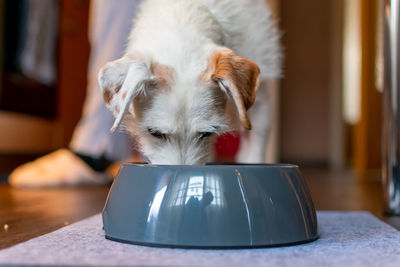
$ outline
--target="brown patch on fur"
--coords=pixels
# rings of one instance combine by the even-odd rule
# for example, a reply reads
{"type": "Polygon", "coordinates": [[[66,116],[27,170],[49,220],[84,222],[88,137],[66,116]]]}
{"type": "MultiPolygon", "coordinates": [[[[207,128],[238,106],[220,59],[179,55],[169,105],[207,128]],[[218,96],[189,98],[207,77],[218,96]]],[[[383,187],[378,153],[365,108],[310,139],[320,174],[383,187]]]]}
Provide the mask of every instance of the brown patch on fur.
{"type": "Polygon", "coordinates": [[[214,59],[216,52],[213,52],[209,58],[207,66],[205,70],[200,74],[199,79],[201,82],[205,83],[213,83],[209,86],[213,86],[211,85],[214,84],[212,80],[211,81],[211,77],[215,69],[215,59],[214,59]]]}
{"type": "Polygon", "coordinates": [[[140,95],[133,100],[133,103],[135,118],[137,121],[141,121],[145,112],[152,107],[153,99],[148,97],[146,98],[141,95],[140,95]]]}
{"type": "Polygon", "coordinates": [[[217,51],[211,54],[209,63],[206,69],[201,76],[200,79],[205,80],[211,80],[222,83],[232,96],[238,111],[240,120],[243,126],[247,129],[251,129],[251,124],[246,112],[253,104],[257,93],[259,82],[259,77],[260,71],[258,67],[254,62],[238,56],[234,54],[232,50],[225,48],[217,51]]]}
{"type": "Polygon", "coordinates": [[[172,67],[154,62],[151,65],[151,72],[157,77],[157,81],[156,82],[159,87],[165,89],[170,89],[174,81],[174,70],[172,67]]]}
{"type": "Polygon", "coordinates": [[[122,95],[122,100],[125,100],[127,93],[128,92],[124,92],[122,95]]]}
{"type": "Polygon", "coordinates": [[[104,90],[103,95],[104,100],[106,104],[109,104],[112,98],[113,98],[113,94],[108,90],[106,90],[108,89],[104,90]]]}
{"type": "Polygon", "coordinates": [[[118,94],[122,86],[122,84],[118,85],[116,85],[115,89],[115,93],[118,94]]]}

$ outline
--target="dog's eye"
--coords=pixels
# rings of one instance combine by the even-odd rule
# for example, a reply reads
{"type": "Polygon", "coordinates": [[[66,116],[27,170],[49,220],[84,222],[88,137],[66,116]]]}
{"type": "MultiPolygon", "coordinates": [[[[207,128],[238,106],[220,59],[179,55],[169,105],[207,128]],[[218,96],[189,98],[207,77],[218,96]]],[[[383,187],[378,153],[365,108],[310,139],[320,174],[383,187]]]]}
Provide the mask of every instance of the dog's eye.
{"type": "Polygon", "coordinates": [[[199,139],[203,139],[212,135],[214,133],[210,132],[201,132],[199,138],[199,139]]]}
{"type": "Polygon", "coordinates": [[[159,139],[164,139],[166,138],[166,134],[164,134],[161,132],[157,130],[150,128],[148,128],[148,132],[154,137],[158,138],[159,139]]]}

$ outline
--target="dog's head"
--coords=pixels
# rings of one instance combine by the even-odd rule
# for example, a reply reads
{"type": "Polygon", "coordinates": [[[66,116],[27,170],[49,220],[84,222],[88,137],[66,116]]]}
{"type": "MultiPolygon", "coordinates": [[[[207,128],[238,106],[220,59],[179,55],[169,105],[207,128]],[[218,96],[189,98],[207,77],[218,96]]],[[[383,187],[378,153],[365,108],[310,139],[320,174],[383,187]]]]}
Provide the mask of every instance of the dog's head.
{"type": "Polygon", "coordinates": [[[143,154],[154,164],[203,164],[212,157],[212,147],[217,135],[236,129],[241,125],[248,130],[252,127],[246,111],[251,107],[255,99],[258,87],[259,69],[255,63],[235,55],[229,48],[219,48],[211,53],[204,64],[205,68],[195,74],[182,73],[170,66],[158,63],[141,56],[125,56],[118,60],[106,64],[99,73],[99,82],[106,105],[114,115],[116,119],[111,131],[115,130],[122,123],[125,129],[133,135],[143,154]]]}

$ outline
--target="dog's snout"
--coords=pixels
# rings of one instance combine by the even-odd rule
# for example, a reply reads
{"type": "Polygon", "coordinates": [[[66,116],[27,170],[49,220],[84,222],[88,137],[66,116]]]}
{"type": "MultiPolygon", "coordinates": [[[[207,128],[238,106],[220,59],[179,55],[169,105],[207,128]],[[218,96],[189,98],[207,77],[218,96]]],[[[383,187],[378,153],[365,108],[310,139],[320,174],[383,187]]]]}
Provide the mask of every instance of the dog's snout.
{"type": "Polygon", "coordinates": [[[173,146],[169,146],[159,151],[153,151],[152,155],[149,157],[151,164],[158,164],[179,165],[200,165],[206,163],[208,154],[207,150],[201,149],[199,147],[187,146],[179,146],[177,143],[173,146]]]}

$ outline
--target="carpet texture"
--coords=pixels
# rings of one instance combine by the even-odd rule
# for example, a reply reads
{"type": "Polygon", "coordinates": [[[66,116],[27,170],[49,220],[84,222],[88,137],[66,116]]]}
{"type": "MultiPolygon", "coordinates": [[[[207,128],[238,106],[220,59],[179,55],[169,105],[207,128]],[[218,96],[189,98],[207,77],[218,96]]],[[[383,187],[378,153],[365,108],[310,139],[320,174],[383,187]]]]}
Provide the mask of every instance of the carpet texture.
{"type": "Polygon", "coordinates": [[[29,265],[45,265],[114,266],[118,265],[129,266],[142,265],[163,266],[293,266],[299,267],[309,266],[400,266],[400,232],[379,220],[368,212],[318,212],[320,238],[314,242],[296,246],[260,249],[220,250],[193,250],[156,248],[137,246],[110,241],[105,239],[100,214],[60,229],[56,231],[0,251],[0,264],[29,265]]]}

